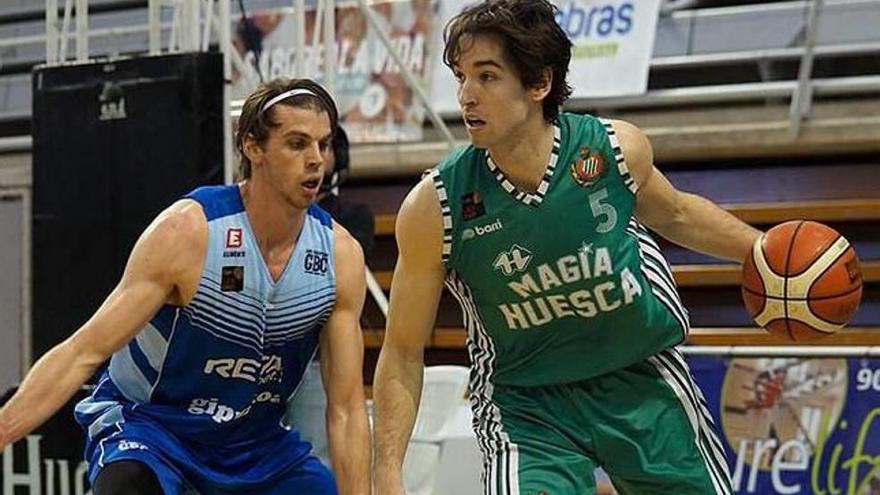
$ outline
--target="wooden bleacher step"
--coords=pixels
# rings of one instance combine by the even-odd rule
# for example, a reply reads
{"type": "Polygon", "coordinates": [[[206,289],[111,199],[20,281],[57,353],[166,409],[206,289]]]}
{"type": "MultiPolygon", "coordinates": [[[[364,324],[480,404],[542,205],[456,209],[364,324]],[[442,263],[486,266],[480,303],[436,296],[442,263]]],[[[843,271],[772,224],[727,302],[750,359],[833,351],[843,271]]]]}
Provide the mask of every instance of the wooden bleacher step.
{"type": "MultiPolygon", "coordinates": [[[[756,346],[769,346],[792,345],[789,340],[774,336],[759,328],[738,327],[726,328],[704,327],[706,328],[692,328],[688,338],[688,343],[693,345],[716,346],[731,346],[735,345],[756,346]]],[[[880,346],[880,327],[850,327],[816,341],[796,344],[800,345],[849,346],[880,346]]],[[[436,328],[427,347],[438,349],[465,349],[467,335],[464,328],[436,328]]],[[[380,349],[384,338],[384,331],[378,330],[366,330],[364,334],[365,345],[367,349],[380,349]]]]}
{"type": "MultiPolygon", "coordinates": [[[[880,199],[847,199],[843,200],[823,200],[757,203],[723,204],[722,207],[745,222],[751,224],[774,224],[794,219],[804,219],[822,222],[843,222],[880,220],[880,199]]],[[[396,213],[376,215],[376,235],[393,235],[396,218],[396,213]]]]}

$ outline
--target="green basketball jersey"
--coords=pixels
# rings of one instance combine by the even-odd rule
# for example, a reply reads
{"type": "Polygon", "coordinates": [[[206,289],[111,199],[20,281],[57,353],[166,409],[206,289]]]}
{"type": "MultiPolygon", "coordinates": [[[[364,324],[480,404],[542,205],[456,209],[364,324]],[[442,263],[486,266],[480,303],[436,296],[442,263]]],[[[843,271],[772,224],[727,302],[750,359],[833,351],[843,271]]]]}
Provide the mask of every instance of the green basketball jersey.
{"type": "Polygon", "coordinates": [[[455,151],[430,172],[440,198],[444,224],[444,261],[448,270],[446,284],[462,306],[471,361],[482,379],[501,385],[530,386],[565,383],[589,378],[633,364],[682,341],[688,330],[688,316],[680,301],[672,274],[655,241],[634,217],[636,185],[629,174],[613,129],[608,121],[585,115],[563,114],[558,118],[552,154],[544,178],[535,193],[519,191],[483,151],[470,146],[455,151]]]}

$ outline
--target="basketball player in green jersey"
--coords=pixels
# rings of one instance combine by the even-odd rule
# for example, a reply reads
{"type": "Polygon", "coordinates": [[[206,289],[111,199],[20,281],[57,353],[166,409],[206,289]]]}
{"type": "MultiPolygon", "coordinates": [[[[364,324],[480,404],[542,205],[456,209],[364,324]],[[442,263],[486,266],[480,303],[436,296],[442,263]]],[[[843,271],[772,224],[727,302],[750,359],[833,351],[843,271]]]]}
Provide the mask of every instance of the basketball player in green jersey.
{"type": "Polygon", "coordinates": [[[689,323],[669,268],[646,227],[676,243],[721,258],[742,261],[760,234],[704,198],[676,190],[654,166],[651,146],[642,132],[628,123],[558,112],[571,90],[565,82],[572,45],[554,20],[555,8],[545,0],[488,0],[467,8],[447,24],[444,59],[458,80],[458,99],[472,145],[451,153],[411,191],[400,210],[396,228],[399,256],[393,279],[387,331],[375,374],[375,489],[380,495],[402,495],[401,468],[420,398],[424,348],[431,334],[444,282],[462,306],[472,367],[471,398],[476,434],[484,459],[483,485],[485,495],[582,495],[595,493],[594,468],[603,466],[620,494],[697,495],[732,493],[727,463],[703,398],[676,346],[686,338],[689,323]]]}

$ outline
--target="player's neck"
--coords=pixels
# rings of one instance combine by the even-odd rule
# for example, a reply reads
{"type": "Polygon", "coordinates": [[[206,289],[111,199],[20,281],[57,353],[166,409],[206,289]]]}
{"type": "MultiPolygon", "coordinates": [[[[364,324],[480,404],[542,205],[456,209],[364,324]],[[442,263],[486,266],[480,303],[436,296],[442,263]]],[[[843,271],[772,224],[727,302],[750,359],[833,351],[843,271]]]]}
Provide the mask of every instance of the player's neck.
{"type": "Polygon", "coordinates": [[[264,181],[247,180],[240,185],[241,193],[245,208],[253,233],[265,255],[279,249],[284,250],[289,247],[298,237],[304,223],[306,211],[302,209],[294,208],[277,196],[277,192],[261,185],[264,181]]]}
{"type": "Polygon", "coordinates": [[[521,190],[533,191],[537,189],[545,173],[553,147],[554,129],[553,125],[546,122],[541,115],[527,121],[521,125],[512,129],[499,143],[490,147],[488,151],[493,161],[504,173],[507,179],[521,190]]]}

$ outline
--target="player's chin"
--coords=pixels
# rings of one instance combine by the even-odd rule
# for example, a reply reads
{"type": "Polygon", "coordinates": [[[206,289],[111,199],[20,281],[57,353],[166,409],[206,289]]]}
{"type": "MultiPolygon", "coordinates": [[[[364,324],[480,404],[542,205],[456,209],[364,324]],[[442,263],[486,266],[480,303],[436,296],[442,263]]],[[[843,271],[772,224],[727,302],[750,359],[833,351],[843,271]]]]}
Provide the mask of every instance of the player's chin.
{"type": "Polygon", "coordinates": [[[317,194],[301,194],[289,194],[286,196],[287,202],[291,207],[298,209],[306,209],[313,203],[317,201],[317,194]]]}
{"type": "Polygon", "coordinates": [[[469,133],[470,143],[476,148],[480,149],[484,149],[489,148],[489,143],[485,136],[477,134],[477,135],[469,133]]]}

